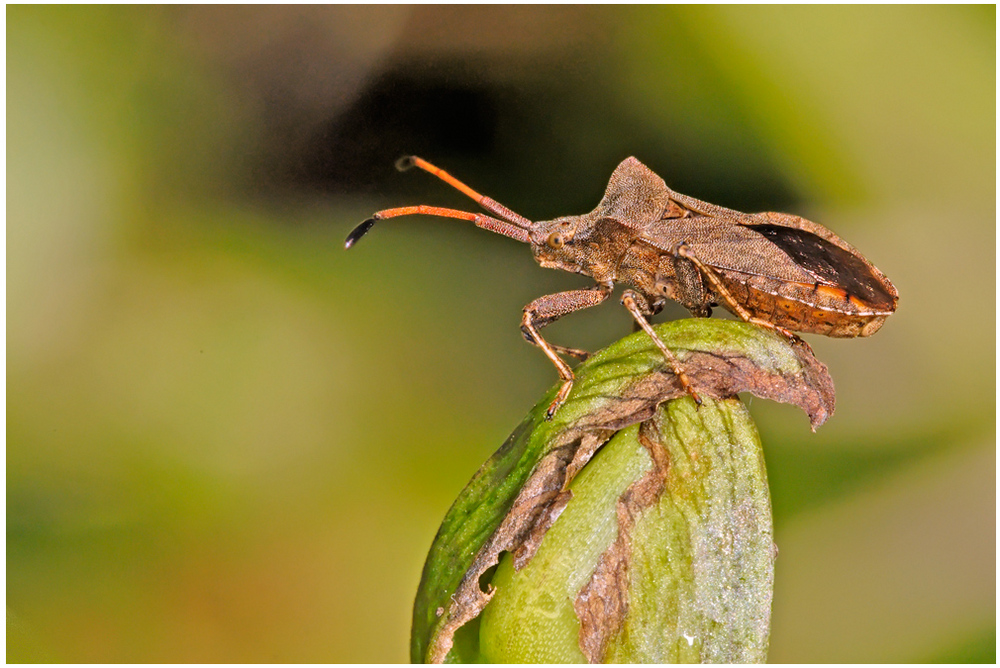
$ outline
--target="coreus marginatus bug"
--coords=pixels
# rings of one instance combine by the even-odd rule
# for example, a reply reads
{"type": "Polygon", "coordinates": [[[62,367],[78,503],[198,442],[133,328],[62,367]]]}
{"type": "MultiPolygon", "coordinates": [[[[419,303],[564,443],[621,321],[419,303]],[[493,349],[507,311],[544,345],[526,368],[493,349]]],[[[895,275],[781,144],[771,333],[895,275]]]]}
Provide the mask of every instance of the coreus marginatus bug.
{"type": "Polygon", "coordinates": [[[563,384],[547,411],[550,418],[569,395],[575,375],[559,354],[585,359],[586,351],[550,344],[537,331],[566,314],[602,303],[611,294],[615,280],[630,285],[621,300],[638,325],[652,338],[685,389],[696,401],[701,402],[677,358],[661,341],[647,320],[662,309],[667,299],[677,300],[695,316],[710,316],[712,306],[722,305],[741,319],[798,339],[792,332],[816,333],[834,337],[868,336],[876,332],[896,307],[898,293],[888,279],[856,250],[826,228],[798,216],[772,212],[748,214],[704,202],[671,190],[663,180],[632,156],[617,166],[598,207],[591,213],[534,223],[475,191],[432,164],[414,156],[396,162],[401,171],[414,166],[431,173],[475,200],[491,216],[424,205],[389,209],[378,212],[355,228],[346,239],[345,248],[352,246],[379,220],[414,214],[454,218],[529,244],[539,265],[592,276],[597,286],[542,296],[524,307],[521,327],[524,337],[543,351],[556,367],[563,384]]]}

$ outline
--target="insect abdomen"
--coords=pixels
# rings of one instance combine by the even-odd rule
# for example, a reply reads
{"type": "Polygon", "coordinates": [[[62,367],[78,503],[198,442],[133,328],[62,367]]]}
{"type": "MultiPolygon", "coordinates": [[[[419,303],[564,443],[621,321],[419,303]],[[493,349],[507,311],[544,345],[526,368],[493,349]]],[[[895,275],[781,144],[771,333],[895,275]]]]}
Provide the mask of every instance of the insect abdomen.
{"type": "Polygon", "coordinates": [[[892,311],[874,308],[842,289],[830,285],[786,282],[778,283],[759,277],[720,271],[719,276],[726,288],[740,305],[752,315],[792,331],[823,335],[838,338],[853,338],[875,334],[892,311]]]}

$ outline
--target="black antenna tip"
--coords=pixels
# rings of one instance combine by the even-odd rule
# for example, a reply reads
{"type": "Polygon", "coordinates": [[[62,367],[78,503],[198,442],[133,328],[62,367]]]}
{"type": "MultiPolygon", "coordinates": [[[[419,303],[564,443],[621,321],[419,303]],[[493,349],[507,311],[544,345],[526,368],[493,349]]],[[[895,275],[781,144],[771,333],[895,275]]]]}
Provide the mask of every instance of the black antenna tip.
{"type": "Polygon", "coordinates": [[[375,223],[377,219],[373,217],[366,220],[360,224],[350,232],[345,242],[345,249],[349,249],[363,236],[370,230],[375,223]]]}
{"type": "Polygon", "coordinates": [[[415,166],[415,156],[403,156],[396,161],[395,166],[398,171],[406,171],[410,169],[415,166]]]}

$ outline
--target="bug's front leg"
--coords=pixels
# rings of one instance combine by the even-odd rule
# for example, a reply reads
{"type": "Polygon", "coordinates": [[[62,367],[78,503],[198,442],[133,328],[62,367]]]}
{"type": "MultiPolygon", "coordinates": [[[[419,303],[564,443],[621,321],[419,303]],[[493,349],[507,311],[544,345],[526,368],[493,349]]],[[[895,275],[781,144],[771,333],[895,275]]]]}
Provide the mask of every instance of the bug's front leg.
{"type": "Polygon", "coordinates": [[[632,290],[625,290],[621,302],[631,314],[636,322],[650,337],[663,354],[669,366],[686,392],[693,398],[698,406],[702,403],[700,398],[691,383],[681,364],[673,352],[669,350],[653,329],[647,318],[652,312],[647,299],[632,290]]]}
{"type": "Polygon", "coordinates": [[[555,366],[563,383],[547,411],[547,418],[550,419],[567,398],[572,388],[574,375],[571,369],[558,353],[562,352],[573,356],[585,358],[588,354],[583,351],[553,345],[541,337],[538,330],[566,314],[596,305],[604,301],[612,291],[612,284],[601,284],[593,288],[569,291],[543,296],[531,302],[524,308],[521,329],[526,340],[539,347],[555,366]]]}

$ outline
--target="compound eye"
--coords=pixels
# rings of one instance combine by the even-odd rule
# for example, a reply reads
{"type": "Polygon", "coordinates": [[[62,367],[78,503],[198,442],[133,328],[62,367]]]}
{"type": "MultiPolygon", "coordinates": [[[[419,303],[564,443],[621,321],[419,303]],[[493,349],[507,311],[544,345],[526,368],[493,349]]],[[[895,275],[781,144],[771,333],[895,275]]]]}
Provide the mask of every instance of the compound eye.
{"type": "Polygon", "coordinates": [[[557,232],[552,232],[548,237],[546,242],[548,246],[554,249],[558,249],[564,246],[565,242],[565,237],[561,233],[557,232]]]}

